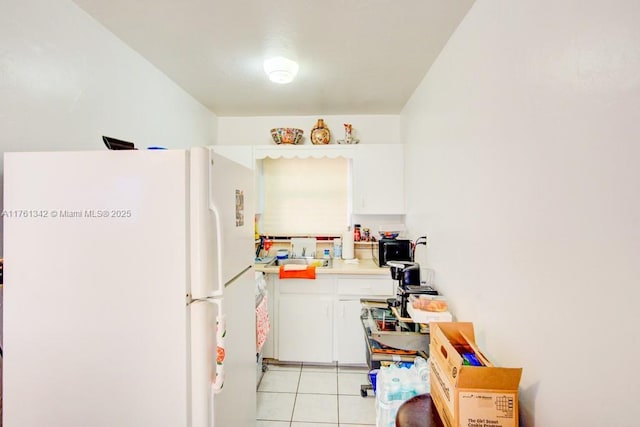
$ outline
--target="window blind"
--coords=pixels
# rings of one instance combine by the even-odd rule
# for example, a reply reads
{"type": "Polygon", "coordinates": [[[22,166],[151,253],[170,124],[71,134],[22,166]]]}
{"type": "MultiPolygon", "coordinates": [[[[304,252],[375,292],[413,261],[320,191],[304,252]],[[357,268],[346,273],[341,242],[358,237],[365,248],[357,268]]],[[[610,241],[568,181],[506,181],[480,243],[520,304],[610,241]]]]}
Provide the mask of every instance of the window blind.
{"type": "Polygon", "coordinates": [[[348,200],[350,188],[349,160],[342,158],[313,158],[275,159],[265,158],[263,165],[264,191],[264,210],[262,218],[263,234],[277,236],[337,235],[342,233],[347,223],[349,205],[348,200]]]}

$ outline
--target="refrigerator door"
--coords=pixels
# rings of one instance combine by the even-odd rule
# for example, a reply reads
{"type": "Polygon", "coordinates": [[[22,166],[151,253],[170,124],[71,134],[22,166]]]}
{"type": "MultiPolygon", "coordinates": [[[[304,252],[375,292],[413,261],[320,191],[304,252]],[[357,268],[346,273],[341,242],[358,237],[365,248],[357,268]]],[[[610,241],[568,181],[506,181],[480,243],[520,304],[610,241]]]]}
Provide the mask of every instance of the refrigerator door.
{"type": "Polygon", "coordinates": [[[219,380],[223,380],[223,371],[215,365],[224,363],[224,343],[218,341],[217,321],[221,321],[220,332],[224,335],[224,319],[220,310],[219,300],[205,300],[192,301],[189,306],[191,314],[191,379],[192,427],[213,427],[213,393],[212,386],[216,380],[216,376],[220,375],[219,380]],[[217,351],[220,344],[221,351],[217,351]]]}
{"type": "Polygon", "coordinates": [[[188,308],[185,300],[187,277],[187,156],[185,151],[139,151],[56,152],[52,153],[6,153],[4,169],[4,210],[4,244],[4,427],[40,427],[44,426],[95,427],[186,426],[190,422],[189,395],[188,308]]]}
{"type": "Polygon", "coordinates": [[[253,268],[248,270],[226,285],[224,299],[206,298],[193,301],[190,305],[191,309],[192,399],[193,427],[218,427],[255,425],[256,415],[256,377],[255,288],[253,268]]]}
{"type": "Polygon", "coordinates": [[[195,299],[213,296],[224,296],[224,286],[254,263],[254,222],[253,171],[229,159],[214,153],[210,148],[197,147],[190,150],[190,183],[191,229],[192,243],[191,247],[192,275],[191,293],[195,299]]]}
{"type": "Polygon", "coordinates": [[[190,150],[191,293],[193,301],[190,305],[192,312],[192,394],[194,427],[211,426],[203,423],[212,421],[215,427],[255,425],[256,405],[256,380],[255,285],[253,269],[253,171],[214,153],[208,148],[197,147],[190,150]],[[207,403],[211,404],[211,410],[206,412],[207,403]]]}
{"type": "Polygon", "coordinates": [[[256,424],[256,326],[255,303],[255,281],[252,267],[225,286],[225,295],[222,305],[226,322],[226,332],[224,342],[226,357],[224,361],[224,385],[219,393],[214,394],[214,427],[241,426],[250,426],[256,424]]]}

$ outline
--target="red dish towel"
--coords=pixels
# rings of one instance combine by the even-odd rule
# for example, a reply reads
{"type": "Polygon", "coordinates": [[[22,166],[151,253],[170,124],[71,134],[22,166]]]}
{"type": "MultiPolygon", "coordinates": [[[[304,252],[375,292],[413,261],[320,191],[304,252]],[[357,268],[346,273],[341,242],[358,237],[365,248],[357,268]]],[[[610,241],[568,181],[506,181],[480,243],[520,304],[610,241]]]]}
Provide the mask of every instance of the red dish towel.
{"type": "Polygon", "coordinates": [[[316,266],[311,266],[293,265],[289,264],[287,265],[283,265],[279,267],[279,279],[291,278],[314,279],[316,278],[316,266]]]}

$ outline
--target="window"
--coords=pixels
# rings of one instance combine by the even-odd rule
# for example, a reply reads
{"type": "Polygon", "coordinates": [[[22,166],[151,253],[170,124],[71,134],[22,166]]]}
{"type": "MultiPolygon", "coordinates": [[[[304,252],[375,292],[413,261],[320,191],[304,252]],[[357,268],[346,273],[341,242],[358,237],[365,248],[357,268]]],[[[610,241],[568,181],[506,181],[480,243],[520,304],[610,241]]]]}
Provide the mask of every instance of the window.
{"type": "Polygon", "coordinates": [[[341,234],[348,223],[349,208],[350,178],[349,159],[340,158],[311,158],[277,159],[265,158],[263,162],[264,194],[264,210],[262,218],[262,233],[271,236],[328,236],[341,234]]]}

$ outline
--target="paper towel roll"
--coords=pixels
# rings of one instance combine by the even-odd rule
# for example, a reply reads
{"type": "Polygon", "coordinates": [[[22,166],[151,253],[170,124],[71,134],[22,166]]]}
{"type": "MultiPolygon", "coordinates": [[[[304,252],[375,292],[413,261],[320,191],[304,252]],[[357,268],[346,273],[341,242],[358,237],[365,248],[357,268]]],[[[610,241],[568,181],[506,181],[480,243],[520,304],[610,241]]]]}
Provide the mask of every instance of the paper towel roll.
{"type": "Polygon", "coordinates": [[[345,260],[354,259],[354,237],[352,232],[351,227],[347,227],[347,231],[343,234],[342,241],[342,258],[345,260]]]}

